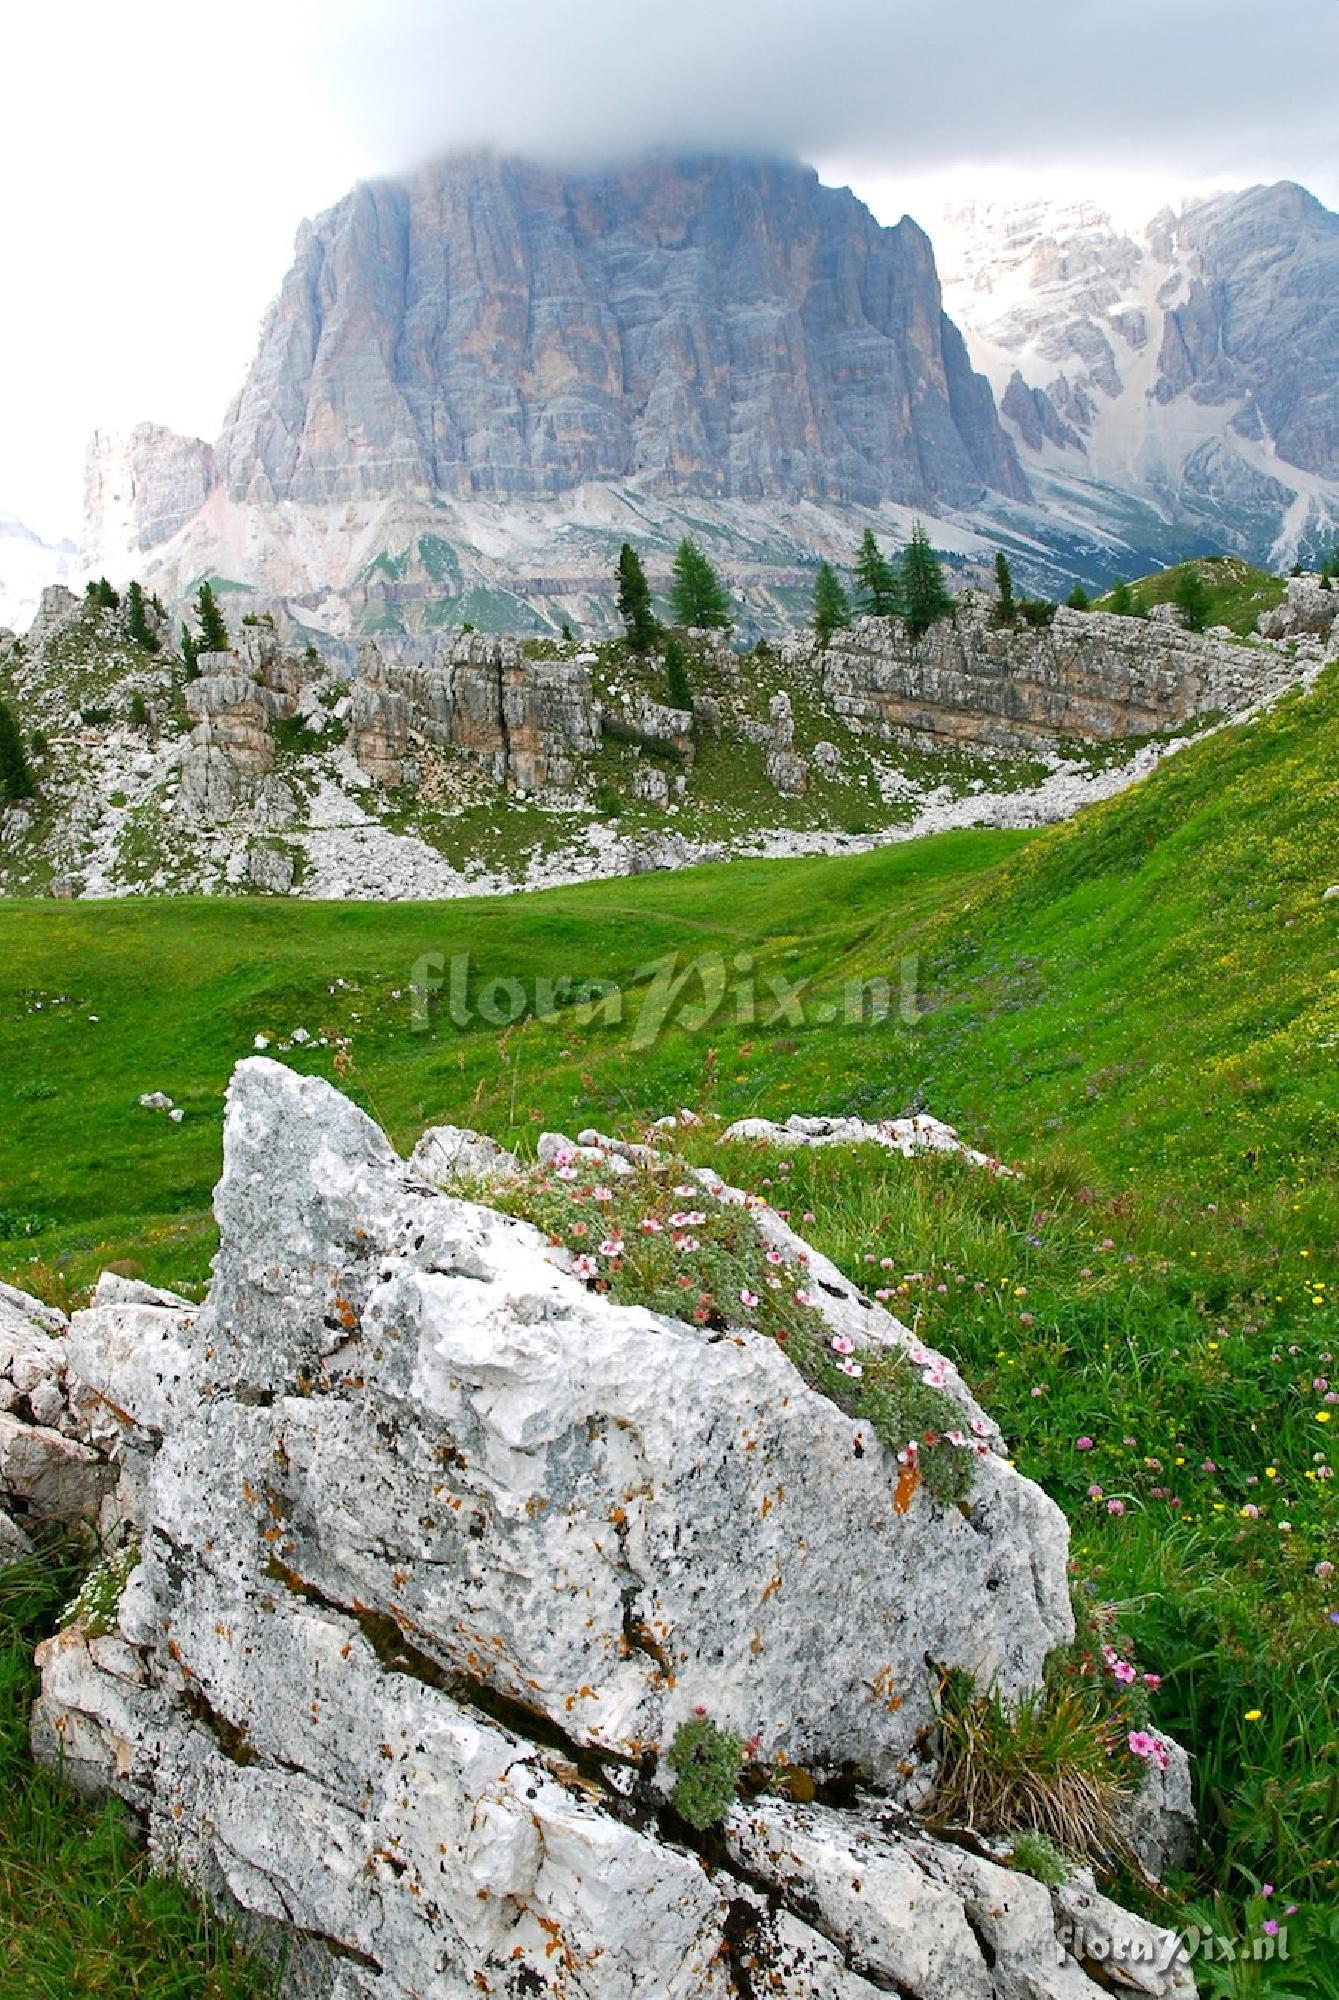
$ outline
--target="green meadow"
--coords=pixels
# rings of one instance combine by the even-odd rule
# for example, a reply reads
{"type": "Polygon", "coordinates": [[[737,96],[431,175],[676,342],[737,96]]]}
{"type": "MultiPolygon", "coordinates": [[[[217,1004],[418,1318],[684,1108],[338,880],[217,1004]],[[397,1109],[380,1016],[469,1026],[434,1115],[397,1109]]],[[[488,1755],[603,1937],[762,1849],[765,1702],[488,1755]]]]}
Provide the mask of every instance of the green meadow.
{"type": "MultiPolygon", "coordinates": [[[[1045,833],[962,832],[840,859],[736,863],[500,900],[417,906],[208,901],[0,904],[0,1276],[71,1308],[107,1264],[199,1294],[208,1278],[226,1082],[260,1037],[276,1059],[335,1080],[407,1148],[428,1123],[469,1123],[525,1150],[544,1128],[633,1131],[681,1105],[703,1116],[684,1148],[788,1210],[818,1245],[959,1363],[1032,1474],[1070,1513],[1077,1592],[1112,1613],[1143,1667],[1162,1675],[1153,1717],[1193,1752],[1204,1840],[1201,1863],[1154,1904],[1163,1918],[1249,1943],[1272,1920],[1288,1927],[1288,1961],[1200,1964],[1205,1993],[1339,1994],[1339,1612],[1333,1460],[1339,1407],[1339,900],[1323,893],[1339,880],[1339,667],[1308,695],[1189,747],[1136,788],[1045,833]],[[719,1147],[713,1120],[804,1111],[888,1116],[930,1110],[1021,1173],[1001,1178],[950,1159],[719,1147]],[[137,1101],[157,1090],[184,1111],[179,1123],[137,1101]]],[[[171,1888],[151,1883],[108,1814],[69,1810],[21,1751],[31,1642],[53,1620],[59,1595],[27,1575],[0,1587],[0,1764],[19,1805],[0,1827],[0,1993],[235,1994],[253,1977],[171,1888]],[[83,1972],[52,1936],[51,1911],[76,1900],[83,1972]]]]}

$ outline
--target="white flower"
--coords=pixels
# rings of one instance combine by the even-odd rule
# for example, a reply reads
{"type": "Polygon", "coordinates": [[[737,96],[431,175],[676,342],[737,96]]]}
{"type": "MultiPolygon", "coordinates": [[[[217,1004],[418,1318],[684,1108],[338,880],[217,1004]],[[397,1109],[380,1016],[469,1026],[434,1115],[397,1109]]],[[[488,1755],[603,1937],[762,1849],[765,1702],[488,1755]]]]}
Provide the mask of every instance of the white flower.
{"type": "Polygon", "coordinates": [[[624,1243],[622,1239],[617,1237],[610,1237],[601,1242],[599,1247],[601,1255],[611,1259],[621,1257],[624,1253],[624,1243]]]}
{"type": "Polygon", "coordinates": [[[863,1368],[861,1364],[850,1358],[846,1358],[840,1364],[844,1373],[853,1378],[860,1378],[863,1374],[863,1368]]]}
{"type": "Polygon", "coordinates": [[[597,1275],[598,1267],[594,1258],[589,1255],[583,1254],[574,1259],[572,1267],[573,1274],[583,1280],[588,1280],[593,1278],[597,1275]]]}
{"type": "Polygon", "coordinates": [[[694,1252],[700,1247],[698,1239],[690,1234],[680,1233],[673,1237],[674,1246],[680,1253],[687,1254],[694,1252]]]}
{"type": "Polygon", "coordinates": [[[739,1296],[740,1303],[747,1309],[751,1310],[759,1304],[759,1297],[745,1286],[741,1288],[739,1296]]]}
{"type": "Polygon", "coordinates": [[[650,1235],[663,1232],[663,1225],[656,1217],[646,1217],[640,1220],[639,1227],[642,1233],[650,1235]]]}
{"type": "Polygon", "coordinates": [[[570,1165],[560,1165],[555,1168],[555,1177],[566,1182],[575,1181],[578,1177],[577,1169],[570,1165]]]}
{"type": "Polygon", "coordinates": [[[257,1050],[263,1051],[270,1046],[270,1038],[261,1032],[255,1035],[253,1042],[253,1047],[257,1050]]]}
{"type": "Polygon", "coordinates": [[[614,1198],[612,1191],[606,1187],[597,1187],[592,1190],[592,1198],[596,1201],[603,1204],[611,1203],[614,1198]]]}

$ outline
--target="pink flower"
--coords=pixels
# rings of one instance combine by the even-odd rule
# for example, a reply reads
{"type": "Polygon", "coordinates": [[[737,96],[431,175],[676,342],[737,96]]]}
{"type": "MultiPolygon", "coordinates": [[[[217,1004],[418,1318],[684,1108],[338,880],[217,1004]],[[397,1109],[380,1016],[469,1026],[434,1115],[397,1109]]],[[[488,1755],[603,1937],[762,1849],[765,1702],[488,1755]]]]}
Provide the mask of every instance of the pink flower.
{"type": "Polygon", "coordinates": [[[847,1375],[854,1378],[860,1378],[863,1374],[863,1368],[861,1364],[848,1357],[841,1362],[842,1371],[847,1375]]]}
{"type": "Polygon", "coordinates": [[[1089,1485],[1087,1490],[1089,1498],[1094,1501],[1101,1500],[1104,1496],[1104,1490],[1100,1484],[1094,1483],[1089,1485]]]}
{"type": "Polygon", "coordinates": [[[811,1211],[805,1211],[803,1215],[802,1219],[805,1224],[810,1224],[816,1222],[816,1215],[811,1211]]]}
{"type": "Polygon", "coordinates": [[[578,1176],[576,1168],[569,1165],[560,1165],[555,1168],[555,1177],[568,1182],[576,1180],[578,1176]]]}
{"type": "Polygon", "coordinates": [[[751,1310],[757,1306],[760,1298],[746,1287],[742,1287],[739,1293],[740,1303],[747,1309],[751,1310]]]}
{"type": "Polygon", "coordinates": [[[994,1434],[994,1427],[988,1420],[978,1417],[972,1419],[970,1427],[973,1433],[980,1438],[988,1438],[994,1434]]]}
{"type": "Polygon", "coordinates": [[[1142,1677],[1144,1683],[1150,1690],[1155,1690],[1162,1685],[1162,1677],[1156,1673],[1146,1672],[1142,1677]]]}
{"type": "Polygon", "coordinates": [[[600,1243],[600,1253],[607,1258],[613,1259],[622,1257],[625,1246],[623,1240],[617,1237],[609,1237],[600,1243]]]}
{"type": "Polygon", "coordinates": [[[947,1385],[948,1377],[945,1364],[941,1361],[936,1361],[923,1370],[921,1379],[925,1385],[935,1388],[942,1388],[947,1385]]]}
{"type": "Polygon", "coordinates": [[[673,1239],[674,1247],[682,1254],[690,1254],[694,1252],[700,1247],[698,1239],[689,1234],[676,1234],[673,1239]]]}
{"type": "Polygon", "coordinates": [[[1142,1730],[1133,1730],[1128,1733],[1127,1741],[1130,1752],[1134,1755],[1145,1760],[1153,1758],[1157,1747],[1155,1740],[1149,1732],[1142,1730]]]}
{"type": "Polygon", "coordinates": [[[596,1201],[603,1204],[611,1203],[614,1198],[612,1191],[606,1187],[601,1186],[592,1189],[592,1198],[596,1201]]]}
{"type": "Polygon", "coordinates": [[[1113,1497],[1106,1502],[1108,1514],[1114,1516],[1124,1515],[1125,1505],[1123,1501],[1113,1497]]]}
{"type": "Polygon", "coordinates": [[[642,1233],[650,1235],[663,1232],[663,1225],[656,1217],[644,1217],[639,1224],[639,1228],[642,1233]]]}
{"type": "Polygon", "coordinates": [[[854,1351],[854,1343],[849,1337],[842,1335],[835,1335],[831,1341],[831,1347],[838,1355],[851,1355],[854,1351]]]}
{"type": "Polygon", "coordinates": [[[675,1185],[673,1192],[678,1196],[683,1197],[692,1196],[696,1191],[696,1186],[692,1183],[683,1183],[675,1185]]]}
{"type": "Polygon", "coordinates": [[[1075,1449],[1079,1451],[1088,1451],[1094,1448],[1094,1442],[1090,1437],[1082,1436],[1076,1440],[1075,1449]]]}
{"type": "Polygon", "coordinates": [[[573,1274],[580,1279],[589,1281],[597,1276],[598,1266],[594,1258],[588,1255],[581,1255],[574,1259],[572,1267],[573,1274]]]}
{"type": "Polygon", "coordinates": [[[1280,1927],[1277,1921],[1273,1919],[1267,1919],[1262,1924],[1262,1929],[1263,1933],[1272,1937],[1277,1935],[1280,1927]]]}
{"type": "Polygon", "coordinates": [[[812,1304],[811,1298],[807,1291],[800,1289],[795,1292],[794,1297],[795,1302],[800,1305],[806,1307],[812,1304]]]}
{"type": "Polygon", "coordinates": [[[785,1260],[783,1253],[773,1247],[765,1252],[766,1261],[771,1265],[776,1266],[784,1264],[785,1260]]]}
{"type": "Polygon", "coordinates": [[[1261,1884],[1260,1893],[1263,1898],[1269,1898],[1276,1892],[1273,1883],[1266,1882],[1261,1884]]]}
{"type": "Polygon", "coordinates": [[[1133,1665],[1126,1661],[1118,1660],[1112,1668],[1113,1675],[1120,1683],[1127,1685],[1132,1684],[1136,1677],[1136,1671],[1133,1665]]]}

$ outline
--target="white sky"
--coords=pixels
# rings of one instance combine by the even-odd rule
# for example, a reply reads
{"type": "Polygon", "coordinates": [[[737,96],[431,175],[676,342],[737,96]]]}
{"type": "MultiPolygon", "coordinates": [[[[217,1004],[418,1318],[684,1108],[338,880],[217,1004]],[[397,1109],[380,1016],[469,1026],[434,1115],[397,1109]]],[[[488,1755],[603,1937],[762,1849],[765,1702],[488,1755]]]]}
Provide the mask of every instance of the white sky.
{"type": "Polygon", "coordinates": [[[938,11],[904,0],[681,0],[658,14],[615,0],[134,0],[10,0],[3,36],[7,87],[0,125],[5,307],[0,316],[0,506],[48,536],[79,533],[84,442],[94,425],[118,429],[144,418],[212,437],[250,359],[260,318],[287,265],[297,221],[336,200],[360,175],[395,171],[427,153],[479,142],[585,165],[650,144],[771,149],[815,160],[826,178],[850,183],[886,222],[908,210],[931,231],[942,203],[1039,191],[1094,195],[1139,220],[1182,193],[1288,176],[1339,207],[1335,64],[1339,57],[1339,0],[1295,0],[1287,15],[1250,0],[1014,0],[960,0],[938,11]]]}

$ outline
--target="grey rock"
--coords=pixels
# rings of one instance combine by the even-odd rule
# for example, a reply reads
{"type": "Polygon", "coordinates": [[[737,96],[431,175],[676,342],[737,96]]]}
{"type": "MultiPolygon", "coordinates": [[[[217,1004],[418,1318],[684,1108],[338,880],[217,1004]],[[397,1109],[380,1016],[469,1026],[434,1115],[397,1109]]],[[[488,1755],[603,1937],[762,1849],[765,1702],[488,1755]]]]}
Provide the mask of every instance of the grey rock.
{"type": "MultiPolygon", "coordinates": [[[[961,1662],[1012,1690],[1035,1685],[1047,1648],[1070,1631],[1063,1517],[992,1448],[980,1460],[970,1519],[919,1497],[904,1521],[890,1506],[891,1466],[872,1439],[855,1455],[848,1421],[805,1387],[775,1344],[742,1332],[725,1340],[588,1292],[538,1230],[428,1188],[363,1114],[323,1082],[249,1060],[229,1092],[214,1285],[205,1307],[111,1285],[71,1325],[71,1366],[119,1406],[122,1519],[142,1548],[106,1634],[73,1625],[42,1644],[33,1748],[84,1790],[115,1790],[147,1819],[152,1852],[225,1906],[301,1935],[301,1990],[381,2000],[509,1988],[579,2000],[724,2000],[745,1989],[793,2000],[873,2000],[893,1984],[916,2000],[1095,2000],[1099,1990],[1062,1947],[1045,1889],[914,1829],[879,1800],[856,1812],[762,1800],[733,1809],[712,1868],[656,1824],[668,1737],[697,1706],[820,1773],[856,1756],[896,1792],[929,1718],[924,1657],[961,1662]]],[[[870,1341],[911,1339],[814,1252],[808,1275],[833,1325],[870,1341]]],[[[634,1170],[650,1152],[582,1132],[582,1156],[634,1170]]],[[[804,1248],[772,1211],[749,1211],[789,1258],[804,1248]]],[[[435,1136],[457,1159],[477,1138],[442,1127],[435,1136]]],[[[705,1173],[701,1200],[744,1200],[705,1173]]],[[[976,1406],[949,1370],[966,1421],[976,1406]]],[[[1083,1920],[1111,1921],[1091,1898],[1083,1920]]]]}
{"type": "Polygon", "coordinates": [[[519,1170],[515,1156],[488,1137],[462,1128],[447,1125],[428,1128],[418,1141],[410,1157],[410,1170],[436,1186],[445,1187],[455,1180],[489,1181],[513,1177],[519,1170]]]}

